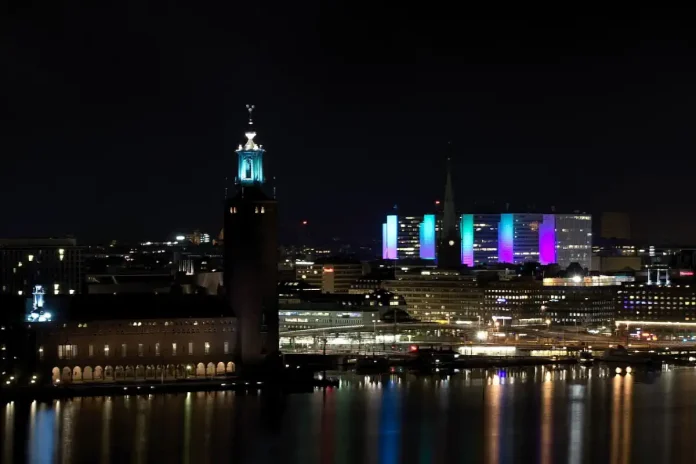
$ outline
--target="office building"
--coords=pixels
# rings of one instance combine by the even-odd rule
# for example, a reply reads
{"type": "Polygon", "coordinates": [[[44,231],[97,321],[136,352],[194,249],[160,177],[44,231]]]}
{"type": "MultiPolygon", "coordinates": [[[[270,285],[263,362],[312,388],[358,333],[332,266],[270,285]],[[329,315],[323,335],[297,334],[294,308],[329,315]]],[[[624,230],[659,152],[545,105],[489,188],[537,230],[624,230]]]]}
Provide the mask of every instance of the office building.
{"type": "Polygon", "coordinates": [[[615,316],[614,297],[621,281],[585,280],[578,282],[572,279],[545,279],[543,283],[536,280],[522,280],[507,282],[492,282],[485,286],[483,310],[481,314],[484,319],[520,324],[551,324],[572,325],[609,324],[615,316]]]}
{"type": "Polygon", "coordinates": [[[320,288],[323,293],[348,293],[353,283],[354,283],[364,275],[364,267],[361,262],[344,257],[338,256],[333,257],[320,258],[315,261],[303,266],[296,266],[296,279],[304,281],[313,286],[320,288]]]}
{"type": "MultiPolygon", "coordinates": [[[[419,241],[415,243],[415,220],[407,227],[400,227],[403,222],[399,216],[391,215],[383,225],[383,259],[402,259],[407,256],[398,252],[399,242],[404,250],[414,248],[422,258],[429,259],[430,254],[419,250],[429,249],[429,232],[433,229],[437,235],[437,253],[435,257],[440,265],[449,259],[447,267],[455,267],[459,264],[475,267],[501,263],[520,264],[527,262],[538,262],[543,265],[558,264],[564,268],[575,262],[590,270],[592,265],[592,216],[584,214],[497,213],[464,213],[456,220],[454,227],[443,219],[452,215],[445,214],[439,228],[433,215],[431,224],[428,215],[424,216],[421,225],[422,234],[419,241]],[[456,264],[452,259],[439,255],[452,249],[457,248],[456,264]],[[402,229],[411,231],[404,239],[400,239],[402,229]]],[[[445,207],[445,213],[454,209],[445,207]]]]}
{"type": "Polygon", "coordinates": [[[616,314],[614,297],[615,293],[615,288],[607,286],[576,288],[572,291],[559,291],[555,293],[561,298],[550,298],[545,302],[542,314],[545,322],[548,321],[552,324],[581,326],[592,325],[600,325],[609,326],[614,320],[616,314]]]}
{"type": "MultiPolygon", "coordinates": [[[[689,323],[696,324],[696,286],[688,284],[664,285],[665,281],[660,280],[663,285],[629,284],[622,286],[617,293],[616,305],[617,321],[644,321],[650,323],[662,322],[671,323],[689,323]]],[[[652,282],[656,282],[653,277],[652,282]]]]}
{"type": "Polygon", "coordinates": [[[498,230],[500,219],[500,214],[463,214],[461,219],[462,241],[462,263],[471,267],[476,266],[484,266],[489,264],[498,262],[498,230]]]}
{"type": "Polygon", "coordinates": [[[555,215],[555,225],[556,235],[555,239],[556,247],[556,261],[560,266],[565,267],[572,263],[576,262],[586,269],[591,269],[592,251],[592,219],[591,215],[575,213],[576,214],[559,214],[555,215]]]}
{"type": "Polygon", "coordinates": [[[237,150],[238,159],[237,192],[226,200],[224,223],[224,284],[232,310],[236,316],[239,329],[237,340],[237,351],[243,369],[261,365],[268,357],[278,353],[278,313],[277,280],[278,244],[277,202],[264,192],[263,185],[265,180],[263,168],[264,149],[255,142],[256,131],[251,115],[254,106],[248,106],[250,113],[246,144],[237,150]]]}
{"type": "Polygon", "coordinates": [[[72,238],[50,239],[0,239],[0,294],[30,295],[36,286],[40,286],[49,294],[77,294],[82,293],[84,285],[83,249],[76,244],[76,240],[72,238]]]}
{"type": "Polygon", "coordinates": [[[393,280],[386,280],[383,284],[385,289],[404,298],[408,313],[415,318],[424,321],[449,321],[454,323],[458,320],[465,321],[476,320],[481,311],[483,290],[477,286],[472,276],[462,275],[459,271],[436,269],[425,269],[421,270],[397,271],[393,280]]]}
{"type": "Polygon", "coordinates": [[[420,254],[420,243],[422,216],[399,216],[398,221],[397,244],[397,259],[417,258],[420,254]]]}
{"type": "Polygon", "coordinates": [[[389,215],[383,226],[382,259],[421,259],[434,260],[436,256],[436,218],[433,213],[419,216],[409,215],[389,215]]]}

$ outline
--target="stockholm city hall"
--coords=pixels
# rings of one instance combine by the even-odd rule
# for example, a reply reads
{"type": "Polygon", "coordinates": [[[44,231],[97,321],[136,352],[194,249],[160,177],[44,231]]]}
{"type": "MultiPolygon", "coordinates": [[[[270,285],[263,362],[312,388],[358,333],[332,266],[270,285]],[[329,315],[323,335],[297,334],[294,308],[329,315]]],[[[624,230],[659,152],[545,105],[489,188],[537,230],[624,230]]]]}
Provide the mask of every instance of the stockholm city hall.
{"type": "Polygon", "coordinates": [[[234,195],[225,199],[224,240],[224,285],[227,290],[228,302],[237,318],[237,339],[236,353],[243,372],[260,370],[275,365],[279,353],[277,279],[277,247],[278,243],[277,202],[265,192],[263,186],[265,182],[263,163],[264,149],[254,141],[256,133],[252,115],[254,105],[247,105],[249,120],[246,132],[246,143],[237,149],[238,163],[234,195]]]}

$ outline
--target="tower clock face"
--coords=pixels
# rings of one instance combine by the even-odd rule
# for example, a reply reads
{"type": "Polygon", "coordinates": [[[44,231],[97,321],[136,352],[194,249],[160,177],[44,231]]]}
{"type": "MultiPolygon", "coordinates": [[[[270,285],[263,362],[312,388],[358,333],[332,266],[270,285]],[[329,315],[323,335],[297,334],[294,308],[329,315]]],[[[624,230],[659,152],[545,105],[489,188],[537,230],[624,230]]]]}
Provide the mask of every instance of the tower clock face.
{"type": "Polygon", "coordinates": [[[450,240],[449,243],[450,246],[454,246],[455,243],[454,240],[450,240]]]}

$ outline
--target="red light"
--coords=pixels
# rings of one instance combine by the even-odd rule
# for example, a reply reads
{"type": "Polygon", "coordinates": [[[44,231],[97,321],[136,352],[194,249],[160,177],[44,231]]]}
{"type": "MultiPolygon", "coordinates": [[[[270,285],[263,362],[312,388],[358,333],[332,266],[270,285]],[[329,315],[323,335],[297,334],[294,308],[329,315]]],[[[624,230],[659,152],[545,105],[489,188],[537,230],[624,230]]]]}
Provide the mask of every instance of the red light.
{"type": "Polygon", "coordinates": [[[435,203],[435,205],[439,205],[440,204],[440,200],[436,200],[435,203]]]}
{"type": "Polygon", "coordinates": [[[327,273],[333,273],[334,271],[334,269],[332,268],[323,268],[323,271],[327,273]]]}
{"type": "Polygon", "coordinates": [[[302,223],[302,225],[307,225],[308,223],[308,221],[307,220],[303,220],[302,223]]]}
{"type": "Polygon", "coordinates": [[[680,276],[684,277],[685,276],[694,276],[694,272],[689,270],[680,270],[680,276]]]}
{"type": "Polygon", "coordinates": [[[413,352],[418,350],[418,346],[414,345],[412,345],[409,347],[409,351],[413,352]]]}

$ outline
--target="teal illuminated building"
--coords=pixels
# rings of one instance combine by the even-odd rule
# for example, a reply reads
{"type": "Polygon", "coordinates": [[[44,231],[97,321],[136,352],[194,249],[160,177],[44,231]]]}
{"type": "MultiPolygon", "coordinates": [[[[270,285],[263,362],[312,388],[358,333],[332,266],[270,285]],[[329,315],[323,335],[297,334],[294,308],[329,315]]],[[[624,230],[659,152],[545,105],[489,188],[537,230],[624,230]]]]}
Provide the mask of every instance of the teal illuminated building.
{"type": "Polygon", "coordinates": [[[420,232],[420,259],[436,259],[436,245],[435,241],[436,229],[436,222],[434,214],[427,214],[423,216],[423,222],[419,224],[420,232]]]}

